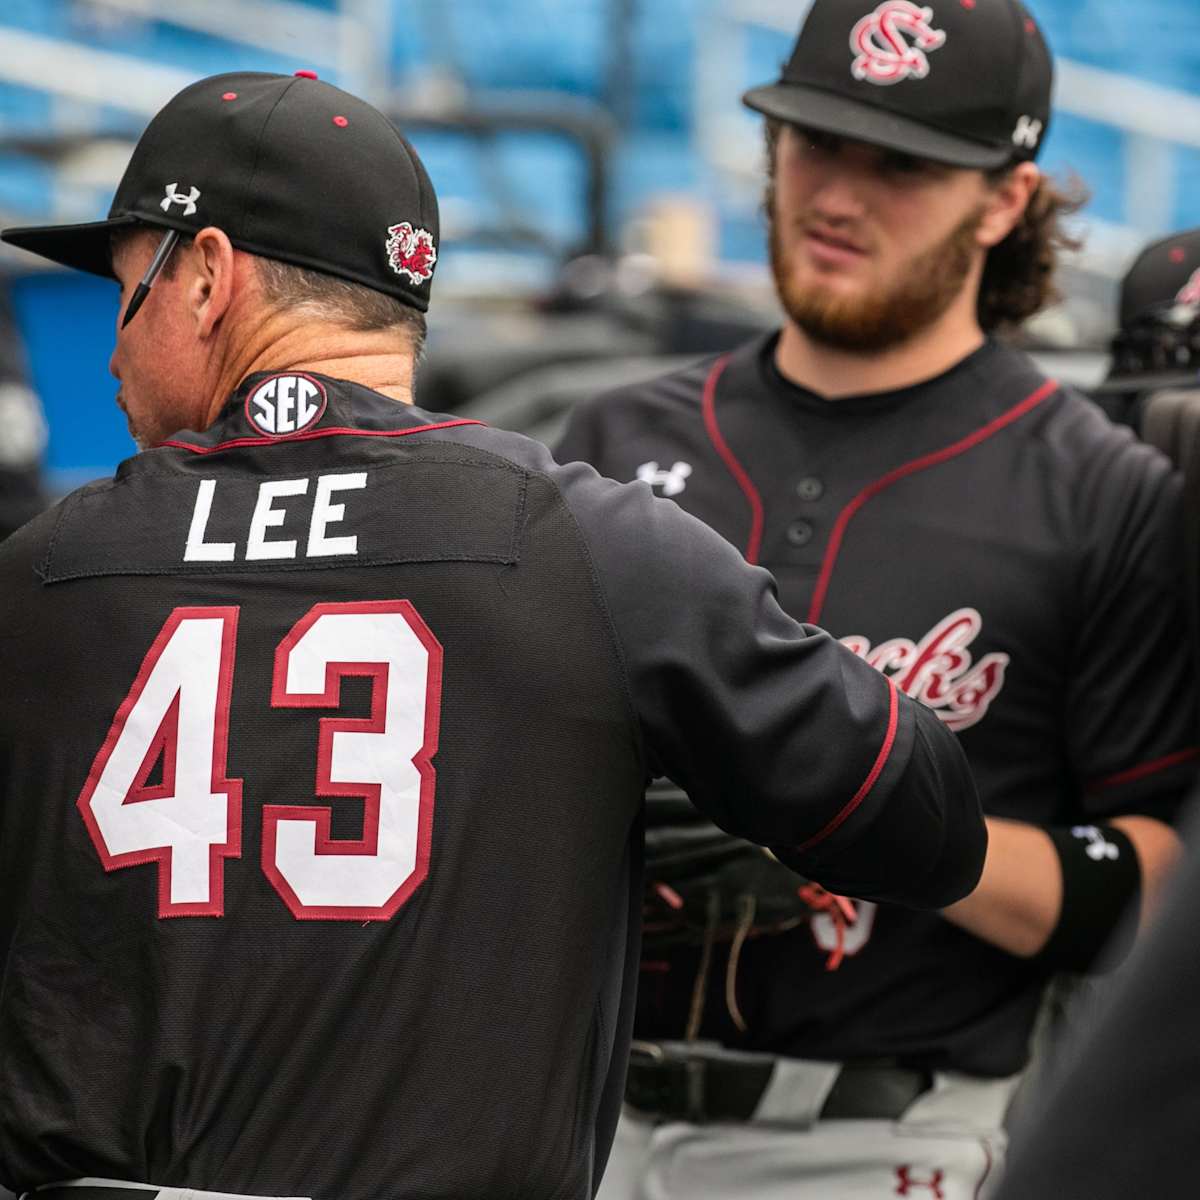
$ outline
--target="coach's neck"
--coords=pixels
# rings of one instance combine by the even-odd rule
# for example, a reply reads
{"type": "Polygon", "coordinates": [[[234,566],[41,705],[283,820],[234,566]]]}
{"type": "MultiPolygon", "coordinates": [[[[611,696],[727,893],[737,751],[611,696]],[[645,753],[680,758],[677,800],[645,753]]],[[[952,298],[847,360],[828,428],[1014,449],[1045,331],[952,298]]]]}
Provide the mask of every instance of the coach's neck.
{"type": "Polygon", "coordinates": [[[374,331],[358,330],[301,306],[282,310],[269,303],[264,296],[250,256],[228,248],[222,256],[226,280],[212,279],[210,300],[219,304],[219,313],[212,314],[206,331],[209,410],[206,424],[213,423],[233,392],[250,375],[261,372],[311,372],[352,382],[411,405],[414,355],[405,330],[398,328],[374,331]]]}
{"type": "Polygon", "coordinates": [[[362,332],[304,318],[302,313],[260,310],[256,319],[232,324],[221,366],[217,391],[213,396],[209,419],[214,420],[232,393],[245,378],[259,372],[310,372],[353,382],[404,403],[412,404],[413,354],[399,344],[405,335],[395,332],[362,332]]]}

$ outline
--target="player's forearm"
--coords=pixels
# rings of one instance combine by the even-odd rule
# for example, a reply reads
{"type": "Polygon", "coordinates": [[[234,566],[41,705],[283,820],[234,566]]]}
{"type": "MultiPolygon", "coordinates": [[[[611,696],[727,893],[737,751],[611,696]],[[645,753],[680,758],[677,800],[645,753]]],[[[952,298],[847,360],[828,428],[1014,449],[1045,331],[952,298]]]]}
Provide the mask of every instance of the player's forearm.
{"type": "Polygon", "coordinates": [[[1143,927],[1154,914],[1161,899],[1164,887],[1174,871],[1183,853],[1183,843],[1173,828],[1158,820],[1143,816],[1115,817],[1108,823],[1124,832],[1131,840],[1136,850],[1141,871],[1142,883],[1139,916],[1139,927],[1143,927]]]}
{"type": "MultiPolygon", "coordinates": [[[[989,844],[981,882],[970,896],[943,910],[945,918],[1007,952],[1023,957],[1031,957],[1042,950],[1058,923],[1063,896],[1062,873],[1058,855],[1049,836],[1041,828],[1021,822],[988,817],[989,844]]],[[[1140,916],[1142,923],[1154,909],[1164,882],[1182,851],[1179,838],[1169,826],[1146,816],[1114,817],[1108,824],[1126,833],[1136,850],[1142,877],[1140,916]]]]}
{"type": "Polygon", "coordinates": [[[1044,946],[1057,921],[1062,895],[1061,871],[1054,845],[1043,830],[1026,823],[987,817],[989,840],[981,882],[969,896],[941,911],[948,920],[1006,951],[1022,957],[1031,957],[1044,946]]]}

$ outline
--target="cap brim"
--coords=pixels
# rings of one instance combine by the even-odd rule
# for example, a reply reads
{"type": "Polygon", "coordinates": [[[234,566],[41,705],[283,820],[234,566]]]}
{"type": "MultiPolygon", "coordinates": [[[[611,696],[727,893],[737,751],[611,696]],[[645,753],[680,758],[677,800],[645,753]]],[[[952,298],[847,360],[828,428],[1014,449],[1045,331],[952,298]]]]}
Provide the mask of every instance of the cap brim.
{"type": "Polygon", "coordinates": [[[805,85],[779,83],[751,89],[743,97],[743,104],[769,117],[948,165],[987,170],[1006,165],[1014,158],[1011,146],[997,146],[946,133],[873,105],[805,85]]]}
{"type": "Polygon", "coordinates": [[[1166,372],[1138,375],[1112,375],[1093,387],[1086,389],[1091,395],[1101,395],[1155,391],[1167,389],[1193,389],[1200,386],[1200,371],[1193,371],[1187,372],[1166,372]]]}
{"type": "Polygon", "coordinates": [[[102,221],[69,225],[9,228],[0,232],[0,238],[12,245],[63,265],[108,278],[115,278],[111,261],[110,242],[112,231],[138,223],[136,217],[120,216],[102,221]]]}

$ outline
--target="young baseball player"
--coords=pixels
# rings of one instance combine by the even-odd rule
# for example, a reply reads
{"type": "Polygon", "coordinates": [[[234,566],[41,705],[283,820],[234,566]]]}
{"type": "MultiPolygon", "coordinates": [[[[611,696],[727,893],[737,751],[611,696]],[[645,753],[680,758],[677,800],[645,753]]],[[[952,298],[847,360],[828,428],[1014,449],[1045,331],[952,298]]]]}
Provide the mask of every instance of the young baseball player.
{"type": "MultiPolygon", "coordinates": [[[[1200,1082],[1200,1067],[1194,1053],[1200,974],[1193,919],[1200,899],[1200,847],[1192,839],[1162,914],[1095,1011],[1090,1011],[1055,1060],[1054,1070],[1015,1124],[1006,1176],[996,1200],[1048,1200],[1077,1195],[1094,1200],[1113,1200],[1132,1195],[1183,1197],[1192,1193],[1200,1164],[1190,1099],[1200,1082]]],[[[1191,228],[1152,242],[1139,253],[1122,280],[1112,367],[1096,398],[1152,436],[1162,436],[1156,406],[1144,407],[1160,389],[1194,394],[1200,375],[1196,336],[1200,331],[1200,230],[1191,228]]],[[[1185,463],[1195,448],[1192,423],[1181,421],[1161,443],[1171,445],[1185,463]]],[[[1194,504],[1195,480],[1186,481],[1194,504]]],[[[1194,832],[1194,797],[1188,809],[1194,832]]]]}
{"type": "Polygon", "coordinates": [[[644,961],[627,1109],[602,1197],[824,1200],[896,1197],[974,1198],[998,1170],[1004,1114],[1022,1070],[1045,985],[1055,971],[1086,969],[1127,908],[1151,903],[1179,845],[1171,825],[1196,761],[1194,701],[1180,600],[1179,485],[1167,462],[993,336],[1046,303],[1068,201],[1034,165],[1050,118],[1051,59],[1033,17],[1016,1],[815,0],[780,80],[745,97],[766,119],[769,255],[785,324],[734,353],[586,404],[574,414],[558,457],[587,460],[617,480],[644,479],[775,573],[784,610],[825,627],[957,733],[978,780],[991,834],[983,880],[971,897],[936,914],[815,895],[816,908],[755,937],[754,889],[724,942],[715,919],[701,947],[658,948],[644,961]]]}
{"type": "Polygon", "coordinates": [[[412,146],[369,105],[301,71],[296,77],[243,73],[200,80],[167,104],[140,139],[105,222],[6,232],[9,241],[122,285],[113,369],[140,454],[25,527],[0,549],[0,956],[0,1184],[50,1200],[104,1200],[135,1195],[588,1200],[605,1163],[625,1072],[636,965],[643,789],[649,775],[672,776],[712,818],[837,890],[935,907],[962,898],[979,878],[986,835],[964,756],[934,716],[826,634],[800,626],[777,607],[769,577],[696,519],[580,465],[560,469],[535,442],[412,407],[411,378],[439,249],[436,196],[412,146]]]}

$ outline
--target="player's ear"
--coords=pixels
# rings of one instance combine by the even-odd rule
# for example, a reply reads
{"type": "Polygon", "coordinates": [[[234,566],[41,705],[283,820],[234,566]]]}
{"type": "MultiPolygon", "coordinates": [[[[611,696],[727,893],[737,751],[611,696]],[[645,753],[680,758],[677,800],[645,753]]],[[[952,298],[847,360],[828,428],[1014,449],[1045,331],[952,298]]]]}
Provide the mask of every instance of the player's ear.
{"type": "Polygon", "coordinates": [[[1037,166],[1029,162],[1023,162],[1007,170],[998,177],[987,177],[987,194],[983,213],[976,232],[976,239],[986,250],[1002,242],[1020,221],[1040,182],[1041,174],[1037,166]]]}
{"type": "Polygon", "coordinates": [[[191,259],[192,268],[187,291],[187,302],[198,335],[202,338],[208,337],[229,308],[234,294],[236,266],[236,253],[228,237],[222,230],[210,226],[200,231],[194,238],[191,259]]]}

